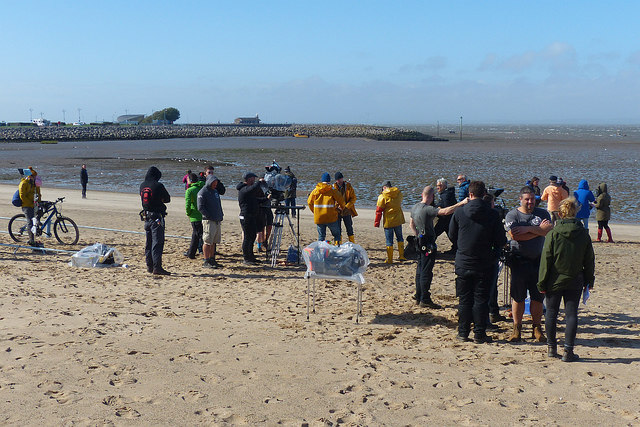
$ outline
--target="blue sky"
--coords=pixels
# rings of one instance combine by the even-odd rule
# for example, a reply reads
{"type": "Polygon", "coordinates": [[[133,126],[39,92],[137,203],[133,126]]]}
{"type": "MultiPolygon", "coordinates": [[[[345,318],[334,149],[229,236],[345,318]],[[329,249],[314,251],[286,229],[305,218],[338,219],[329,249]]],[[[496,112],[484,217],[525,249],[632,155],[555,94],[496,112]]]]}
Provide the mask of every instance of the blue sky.
{"type": "Polygon", "coordinates": [[[411,124],[456,123],[462,115],[466,123],[561,123],[640,124],[640,25],[640,2],[630,1],[332,1],[108,1],[23,1],[4,4],[0,18],[1,61],[0,70],[0,121],[28,121],[30,116],[58,120],[77,121],[79,107],[82,121],[111,120],[124,113],[147,113],[173,105],[183,114],[179,123],[228,122],[239,116],[259,115],[267,123],[344,123],[411,124]]]}

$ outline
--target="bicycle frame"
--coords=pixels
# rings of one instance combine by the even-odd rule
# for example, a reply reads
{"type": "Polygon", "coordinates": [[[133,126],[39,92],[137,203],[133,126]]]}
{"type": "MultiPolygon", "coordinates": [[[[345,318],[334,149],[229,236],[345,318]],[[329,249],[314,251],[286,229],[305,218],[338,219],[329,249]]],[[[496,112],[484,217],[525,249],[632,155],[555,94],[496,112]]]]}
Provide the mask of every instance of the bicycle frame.
{"type": "Polygon", "coordinates": [[[53,235],[51,231],[51,227],[54,219],[61,215],[58,210],[56,205],[59,201],[58,199],[56,202],[52,202],[51,206],[42,214],[43,218],[48,212],[50,214],[45,221],[40,223],[38,229],[50,239],[53,235]],[[44,230],[46,226],[46,231],[44,230]]]}

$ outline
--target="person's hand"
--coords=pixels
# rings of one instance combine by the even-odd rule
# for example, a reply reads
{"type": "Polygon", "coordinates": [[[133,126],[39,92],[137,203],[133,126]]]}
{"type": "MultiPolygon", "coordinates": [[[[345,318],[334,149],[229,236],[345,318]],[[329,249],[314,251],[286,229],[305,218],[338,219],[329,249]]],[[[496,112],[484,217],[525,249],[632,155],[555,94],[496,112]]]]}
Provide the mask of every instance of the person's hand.
{"type": "Polygon", "coordinates": [[[522,226],[515,226],[510,229],[511,235],[515,237],[516,236],[526,233],[522,226]]]}
{"type": "Polygon", "coordinates": [[[540,228],[546,232],[551,231],[549,230],[553,229],[553,223],[546,219],[545,219],[541,222],[540,227],[540,228]]]}
{"type": "Polygon", "coordinates": [[[469,197],[466,197],[461,203],[464,205],[468,203],[470,201],[469,197]]]}
{"type": "Polygon", "coordinates": [[[374,222],[374,227],[379,228],[380,224],[379,222],[374,222]]]}

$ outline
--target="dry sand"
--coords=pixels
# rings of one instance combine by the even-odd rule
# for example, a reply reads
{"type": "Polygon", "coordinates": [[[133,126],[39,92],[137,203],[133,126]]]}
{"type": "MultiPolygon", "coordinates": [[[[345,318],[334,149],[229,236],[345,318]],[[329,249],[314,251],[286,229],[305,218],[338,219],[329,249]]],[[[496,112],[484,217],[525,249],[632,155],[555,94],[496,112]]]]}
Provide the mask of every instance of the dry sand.
{"type": "MultiPolygon", "coordinates": [[[[163,266],[174,274],[160,278],[147,274],[143,258],[144,236],[81,228],[78,249],[99,241],[116,247],[125,255],[127,268],[87,269],[70,267],[68,254],[46,255],[0,247],[0,423],[22,425],[184,425],[203,424],[226,425],[256,424],[277,425],[636,425],[640,424],[640,334],[638,267],[640,256],[640,227],[612,225],[616,244],[596,244],[596,288],[587,306],[581,306],[576,350],[582,361],[570,364],[546,358],[546,345],[527,340],[515,346],[504,342],[510,325],[503,321],[497,343],[480,345],[457,343],[453,261],[438,260],[432,290],[444,310],[416,308],[412,300],[415,265],[411,262],[383,265],[384,241],[382,230],[373,228],[373,212],[364,210],[355,220],[356,240],[367,250],[371,260],[364,287],[364,311],[359,324],[355,324],[356,284],[344,281],[320,281],[315,315],[306,321],[306,285],[303,267],[242,267],[240,252],[241,235],[236,201],[225,201],[221,270],[204,270],[201,261],[185,259],[187,239],[167,238],[163,266]]],[[[43,188],[45,199],[67,196],[61,208],[80,225],[142,231],[137,195],[89,192],[89,199],[81,200],[79,191],[43,188]]],[[[183,198],[174,197],[167,219],[167,234],[190,236],[190,225],[183,212],[183,198]]],[[[0,186],[0,216],[9,217],[20,211],[9,204],[14,186],[0,186]]],[[[310,213],[304,210],[301,222],[303,244],[308,244],[317,237],[310,213]]],[[[44,245],[59,248],[53,239],[43,239],[44,245]]],[[[2,233],[0,243],[12,243],[7,233],[2,233]]],[[[0,229],[5,232],[8,220],[1,220],[0,229]]],[[[440,239],[441,250],[450,246],[440,239]]],[[[291,242],[286,233],[284,247],[291,242]]]]}

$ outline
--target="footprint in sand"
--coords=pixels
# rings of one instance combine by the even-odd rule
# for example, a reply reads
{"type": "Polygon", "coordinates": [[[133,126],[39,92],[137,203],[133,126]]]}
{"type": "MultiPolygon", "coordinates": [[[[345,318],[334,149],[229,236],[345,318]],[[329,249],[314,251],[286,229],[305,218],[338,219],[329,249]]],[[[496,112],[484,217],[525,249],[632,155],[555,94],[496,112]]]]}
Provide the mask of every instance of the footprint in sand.
{"type": "Polygon", "coordinates": [[[141,415],[138,411],[132,408],[125,406],[117,409],[116,410],[115,415],[119,417],[130,419],[140,417],[141,415]]]}

